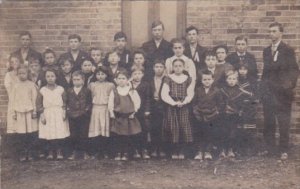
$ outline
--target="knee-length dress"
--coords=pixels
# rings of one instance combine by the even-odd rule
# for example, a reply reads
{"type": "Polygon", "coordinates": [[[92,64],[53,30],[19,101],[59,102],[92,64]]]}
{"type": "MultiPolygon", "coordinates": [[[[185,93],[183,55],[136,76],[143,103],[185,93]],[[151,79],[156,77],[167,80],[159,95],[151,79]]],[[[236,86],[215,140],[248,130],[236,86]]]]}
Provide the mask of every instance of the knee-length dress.
{"type": "Polygon", "coordinates": [[[7,117],[7,133],[16,133],[16,126],[15,121],[13,118],[13,112],[14,114],[12,107],[13,104],[11,98],[11,93],[14,86],[19,80],[15,71],[11,71],[7,73],[6,74],[4,80],[4,85],[6,89],[8,96],[8,100],[7,117]]]}
{"type": "Polygon", "coordinates": [[[63,109],[64,102],[63,101],[63,97],[64,91],[63,87],[59,86],[56,86],[56,88],[52,90],[47,88],[48,87],[42,87],[40,91],[40,93],[42,96],[43,100],[42,104],[43,104],[44,111],[43,113],[46,120],[46,124],[43,124],[40,118],[39,127],[39,138],[49,140],[58,139],[62,139],[67,137],[70,136],[69,126],[68,121],[67,119],[63,119],[65,112],[63,109]]]}
{"type": "Polygon", "coordinates": [[[163,130],[162,132],[163,140],[167,142],[176,143],[184,142],[185,143],[193,141],[191,125],[190,120],[190,109],[187,104],[192,100],[194,94],[189,92],[192,90],[188,90],[191,84],[191,78],[186,76],[188,78],[180,82],[173,80],[176,76],[172,76],[165,79],[164,84],[162,91],[162,99],[167,103],[163,121],[163,130]],[[177,101],[185,102],[185,105],[181,107],[174,106],[177,101]]]}
{"type": "Polygon", "coordinates": [[[133,118],[130,118],[130,115],[137,112],[140,107],[140,98],[136,90],[128,89],[127,87],[123,90],[118,87],[112,91],[109,97],[109,111],[114,113],[115,117],[115,118],[111,120],[111,132],[112,132],[118,135],[126,135],[124,136],[134,135],[139,133],[142,131],[141,128],[140,124],[138,120],[135,115],[133,118]],[[120,91],[122,91],[122,94],[120,94],[120,91]]]}
{"type": "Polygon", "coordinates": [[[93,104],[91,118],[89,128],[89,132],[88,136],[91,137],[102,136],[109,137],[110,135],[110,126],[108,106],[108,99],[111,92],[114,88],[114,84],[110,82],[94,82],[90,84],[90,88],[92,95],[92,100],[93,104]]]}

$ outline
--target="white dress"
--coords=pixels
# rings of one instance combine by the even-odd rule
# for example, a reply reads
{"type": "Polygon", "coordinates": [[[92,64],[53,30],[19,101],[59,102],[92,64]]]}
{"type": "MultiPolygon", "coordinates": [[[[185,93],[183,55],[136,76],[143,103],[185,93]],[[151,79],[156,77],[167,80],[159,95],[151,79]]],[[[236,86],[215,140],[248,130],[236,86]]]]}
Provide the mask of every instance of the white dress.
{"type": "Polygon", "coordinates": [[[43,98],[43,105],[44,111],[43,113],[46,120],[46,124],[43,124],[40,118],[39,127],[39,138],[44,139],[50,140],[57,139],[62,139],[67,137],[70,135],[69,126],[67,119],[63,120],[63,115],[64,117],[65,112],[63,109],[63,100],[62,96],[64,92],[64,91],[63,87],[59,86],[58,85],[55,89],[51,90],[46,87],[42,87],[40,91],[41,94],[43,98]]]}
{"type": "Polygon", "coordinates": [[[8,100],[7,117],[7,133],[16,133],[16,126],[15,121],[13,118],[13,113],[12,106],[13,104],[11,98],[11,93],[14,86],[19,80],[15,72],[13,71],[9,71],[11,72],[6,73],[4,80],[4,85],[6,89],[8,96],[8,100]]]}
{"type": "Polygon", "coordinates": [[[90,89],[92,94],[92,98],[93,104],[91,117],[88,136],[91,137],[102,136],[109,137],[110,135],[110,128],[108,107],[108,103],[109,95],[113,89],[114,88],[114,84],[109,82],[94,82],[90,84],[90,89]]]}

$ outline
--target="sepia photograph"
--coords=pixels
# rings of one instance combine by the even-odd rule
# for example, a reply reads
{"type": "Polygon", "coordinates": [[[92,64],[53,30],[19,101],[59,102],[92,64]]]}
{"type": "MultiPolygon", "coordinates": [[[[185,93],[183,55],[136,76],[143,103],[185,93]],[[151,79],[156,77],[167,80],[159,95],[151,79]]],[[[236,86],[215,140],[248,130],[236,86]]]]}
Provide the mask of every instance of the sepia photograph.
{"type": "Polygon", "coordinates": [[[0,189],[300,189],[300,0],[0,0],[0,189]]]}

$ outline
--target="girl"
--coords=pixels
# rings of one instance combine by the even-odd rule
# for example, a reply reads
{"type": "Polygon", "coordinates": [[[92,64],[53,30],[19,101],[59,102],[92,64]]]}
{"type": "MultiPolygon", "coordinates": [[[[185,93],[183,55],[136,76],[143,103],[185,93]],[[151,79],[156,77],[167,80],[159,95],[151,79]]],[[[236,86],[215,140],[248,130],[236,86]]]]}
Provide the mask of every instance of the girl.
{"type": "Polygon", "coordinates": [[[8,101],[7,120],[7,132],[8,134],[12,134],[15,133],[17,129],[14,122],[15,122],[13,119],[13,113],[14,113],[12,109],[13,102],[11,99],[11,93],[14,86],[19,80],[17,75],[17,71],[20,65],[20,59],[19,57],[15,55],[11,55],[11,56],[9,59],[9,66],[8,71],[5,76],[4,81],[4,85],[6,89],[8,96],[8,101]]]}
{"type": "Polygon", "coordinates": [[[18,137],[20,141],[20,145],[18,151],[19,161],[31,160],[35,154],[33,152],[33,147],[35,140],[36,142],[38,125],[37,118],[36,104],[37,94],[37,87],[33,82],[28,80],[29,71],[27,66],[21,65],[17,71],[19,82],[15,84],[12,90],[11,95],[11,99],[13,103],[12,107],[13,113],[14,124],[16,129],[16,133],[18,133],[18,137]]]}
{"type": "Polygon", "coordinates": [[[87,58],[85,59],[84,59],[81,65],[81,70],[84,74],[85,76],[85,81],[84,86],[88,86],[89,82],[90,83],[93,76],[93,71],[94,63],[93,59],[87,58]]]}
{"type": "Polygon", "coordinates": [[[51,49],[47,48],[43,54],[44,62],[44,66],[42,68],[42,76],[43,78],[41,86],[42,87],[46,85],[47,85],[47,81],[45,79],[45,72],[50,69],[55,70],[57,74],[57,80],[58,82],[60,77],[59,66],[57,64],[56,60],[56,56],[55,52],[51,49]]]}
{"type": "Polygon", "coordinates": [[[102,155],[108,155],[108,151],[107,147],[108,143],[108,138],[110,135],[109,116],[108,107],[108,99],[109,95],[114,88],[114,84],[109,81],[109,70],[105,67],[101,66],[95,70],[94,76],[95,82],[93,82],[89,85],[92,95],[92,103],[93,103],[91,119],[89,129],[89,138],[91,138],[92,148],[94,149],[99,148],[96,141],[100,142],[102,152],[102,155]],[[101,139],[100,141],[97,139],[101,139]]]}
{"type": "MultiPolygon", "coordinates": [[[[132,87],[137,91],[141,99],[141,106],[139,110],[136,114],[137,118],[142,126],[142,131],[143,129],[142,135],[138,137],[139,141],[138,143],[139,145],[138,150],[141,152],[144,159],[148,159],[150,158],[149,153],[150,133],[149,117],[150,113],[150,93],[149,86],[148,82],[142,80],[144,76],[144,71],[143,67],[139,67],[135,65],[132,68],[131,83],[132,87]]],[[[135,153],[133,157],[138,158],[140,157],[138,153],[135,153]]]]}
{"type": "Polygon", "coordinates": [[[151,66],[147,61],[146,63],[146,58],[145,54],[142,50],[138,50],[133,53],[133,63],[132,67],[136,67],[140,69],[144,69],[145,70],[145,74],[143,78],[143,80],[150,80],[151,76],[153,76],[153,70],[151,66]]]}
{"type": "Polygon", "coordinates": [[[186,146],[182,146],[183,144],[187,145],[187,144],[192,142],[193,140],[191,128],[189,107],[188,105],[191,101],[194,95],[194,88],[191,77],[188,76],[183,73],[184,67],[185,62],[181,59],[175,59],[172,63],[173,73],[168,76],[165,80],[162,89],[161,96],[163,101],[167,104],[163,124],[163,138],[166,142],[170,144],[172,156],[172,159],[184,159],[185,157],[183,151],[186,146]]]}
{"type": "Polygon", "coordinates": [[[141,101],[139,96],[136,90],[132,89],[128,84],[128,76],[127,71],[121,71],[117,73],[116,78],[117,88],[111,91],[108,102],[108,109],[110,114],[111,120],[111,132],[115,135],[116,143],[117,143],[116,150],[116,155],[115,160],[128,160],[128,154],[131,147],[133,143],[133,137],[136,137],[137,134],[141,133],[141,128],[140,124],[135,115],[140,107],[141,101]]]}
{"type": "Polygon", "coordinates": [[[48,144],[48,151],[49,151],[47,159],[52,159],[56,158],[59,159],[63,159],[62,152],[62,148],[64,143],[64,139],[70,135],[69,126],[68,122],[66,118],[66,113],[65,106],[66,96],[63,87],[56,84],[57,76],[56,72],[53,70],[46,70],[45,73],[45,79],[48,84],[40,89],[40,96],[39,100],[41,107],[39,107],[40,116],[39,129],[39,138],[47,140],[48,144]]]}

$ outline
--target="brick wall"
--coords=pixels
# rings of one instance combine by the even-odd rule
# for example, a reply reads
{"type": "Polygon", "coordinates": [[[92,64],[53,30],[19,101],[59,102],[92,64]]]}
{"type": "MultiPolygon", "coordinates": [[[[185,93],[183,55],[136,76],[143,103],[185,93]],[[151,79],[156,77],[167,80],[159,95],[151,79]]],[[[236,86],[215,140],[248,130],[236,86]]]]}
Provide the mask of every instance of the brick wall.
{"type": "MultiPolygon", "coordinates": [[[[220,44],[227,44],[232,52],[233,51],[234,39],[237,35],[243,34],[248,36],[249,40],[249,51],[254,54],[257,59],[260,69],[262,69],[262,50],[271,43],[268,37],[268,25],[272,22],[276,21],[282,23],[285,28],[285,34],[282,39],[295,49],[299,66],[300,54],[300,0],[196,0],[187,1],[187,25],[193,25],[200,28],[200,42],[203,46],[210,47],[220,44]]],[[[295,129],[300,130],[300,77],[295,91],[296,95],[295,102],[293,103],[292,124],[295,129]]],[[[261,125],[262,122],[262,116],[261,112],[258,116],[258,120],[261,125]]],[[[259,111],[261,111],[261,107],[259,107],[259,111]]]]}
{"type": "MultiPolygon", "coordinates": [[[[12,1],[4,0],[0,7],[0,118],[3,128],[6,115],[7,96],[3,84],[3,78],[6,71],[6,65],[8,54],[17,48],[18,44],[18,33],[23,30],[29,30],[33,36],[34,47],[41,52],[47,47],[51,47],[59,54],[67,49],[67,36],[71,33],[77,33],[81,35],[83,39],[83,47],[88,50],[90,46],[100,46],[106,51],[113,46],[112,40],[115,32],[121,30],[121,0],[111,1],[81,1],[77,0],[63,1],[12,1]]],[[[195,25],[201,29],[200,39],[200,43],[204,46],[210,47],[221,43],[225,43],[229,45],[231,51],[233,50],[234,38],[240,34],[245,34],[249,36],[249,51],[254,53],[261,67],[262,55],[262,49],[270,43],[268,39],[267,27],[270,22],[277,21],[283,23],[286,31],[284,37],[285,41],[295,48],[297,56],[300,61],[300,0],[193,0],[187,2],[187,14],[186,21],[187,25],[195,25]]],[[[300,80],[294,93],[297,93],[293,109],[292,121],[293,127],[300,129],[300,80]]],[[[261,113],[259,116],[261,122],[261,113]]]]}
{"type": "Polygon", "coordinates": [[[6,64],[9,53],[15,50],[18,45],[18,33],[23,30],[28,30],[32,33],[34,48],[41,52],[47,47],[51,47],[59,54],[67,50],[67,36],[72,33],[77,33],[81,35],[83,40],[83,47],[87,50],[92,46],[100,46],[106,51],[112,47],[113,43],[113,36],[116,32],[121,30],[121,4],[120,0],[112,1],[21,1],[9,1],[5,0],[0,6],[0,81],[0,112],[1,126],[4,126],[6,114],[7,96],[3,84],[3,80],[6,69],[6,64]]]}

